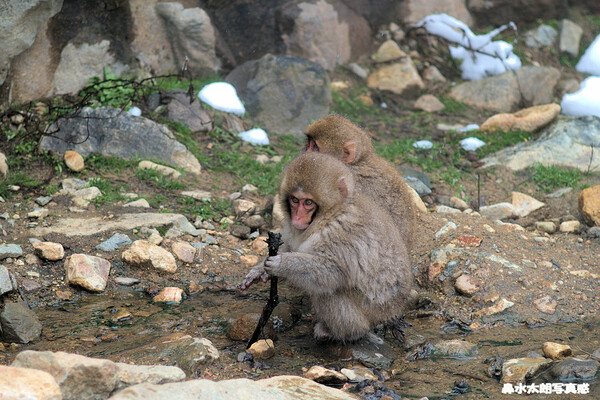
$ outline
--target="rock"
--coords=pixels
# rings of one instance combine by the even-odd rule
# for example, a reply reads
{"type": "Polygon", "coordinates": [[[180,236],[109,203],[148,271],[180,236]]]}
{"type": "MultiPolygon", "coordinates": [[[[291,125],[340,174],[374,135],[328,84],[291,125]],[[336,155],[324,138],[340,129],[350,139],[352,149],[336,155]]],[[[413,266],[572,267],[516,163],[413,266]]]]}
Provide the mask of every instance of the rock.
{"type": "Polygon", "coordinates": [[[409,186],[408,187],[408,191],[410,195],[411,201],[412,203],[419,212],[423,213],[427,213],[428,211],[426,206],[419,195],[416,190],[409,186]]]}
{"type": "Polygon", "coordinates": [[[247,353],[251,354],[255,359],[267,359],[273,357],[275,354],[274,342],[270,339],[261,339],[254,343],[247,349],[247,353]]]}
{"type": "Polygon", "coordinates": [[[600,118],[591,116],[564,119],[560,119],[538,138],[532,141],[520,143],[514,146],[506,148],[481,160],[484,164],[483,169],[495,165],[502,165],[513,170],[521,170],[543,160],[544,165],[560,165],[574,167],[584,171],[600,168],[600,154],[595,150],[592,157],[591,147],[600,142],[600,118]]]}
{"type": "Polygon", "coordinates": [[[404,2],[400,6],[400,14],[404,23],[408,25],[415,24],[427,16],[433,14],[447,14],[458,19],[469,26],[474,22],[464,2],[459,0],[453,0],[440,2],[430,1],[409,0],[404,2]]]}
{"type": "Polygon", "coordinates": [[[579,221],[575,220],[570,220],[572,221],[564,221],[560,224],[559,228],[560,232],[569,233],[573,233],[578,232],[581,228],[581,224],[579,221]]]}
{"type": "Polygon", "coordinates": [[[261,228],[265,223],[265,219],[260,215],[253,215],[247,218],[246,218],[244,222],[250,229],[255,230],[261,228]]]}
{"type": "Polygon", "coordinates": [[[64,155],[64,160],[67,167],[71,170],[75,172],[79,172],[83,170],[85,165],[84,164],[84,159],[80,154],[75,151],[67,150],[64,155]]]}
{"type": "Polygon", "coordinates": [[[374,62],[387,62],[396,60],[403,57],[408,56],[400,48],[397,43],[393,40],[388,40],[382,43],[374,55],[371,57],[374,62]]]}
{"type": "Polygon", "coordinates": [[[316,382],[324,384],[333,384],[333,385],[345,383],[348,379],[343,373],[333,370],[325,368],[321,366],[315,365],[310,368],[304,375],[305,378],[310,379],[316,382]]]}
{"type": "Polygon", "coordinates": [[[454,196],[453,195],[450,199],[450,206],[459,210],[463,211],[469,208],[469,205],[463,200],[454,196]]]}
{"type": "Polygon", "coordinates": [[[447,80],[435,66],[432,65],[428,67],[423,71],[423,77],[425,80],[437,82],[444,82],[447,80]]]}
{"type": "Polygon", "coordinates": [[[188,242],[177,241],[172,244],[171,248],[173,253],[178,260],[188,263],[192,263],[194,261],[197,251],[197,249],[188,242]]]}
{"type": "MultiPolygon", "coordinates": [[[[195,174],[199,174],[201,170],[199,162],[182,144],[176,141],[173,133],[164,126],[143,117],[135,117],[118,109],[107,107],[93,108],[84,108],[78,116],[73,116],[57,122],[60,126],[60,130],[52,136],[45,135],[40,142],[40,148],[63,154],[69,146],[83,156],[94,153],[125,158],[145,158],[156,159],[168,164],[176,166],[195,174]],[[68,143],[79,143],[72,146],[68,143]]],[[[56,124],[49,129],[57,130],[56,124]]]]}
{"type": "Polygon", "coordinates": [[[122,389],[134,385],[142,383],[162,384],[174,382],[179,382],[185,380],[186,376],[184,371],[175,366],[151,365],[135,365],[123,363],[116,363],[117,369],[117,383],[116,390],[122,389]]]}
{"type": "Polygon", "coordinates": [[[532,197],[522,193],[516,192],[512,192],[512,198],[511,202],[515,209],[516,214],[520,217],[524,217],[528,215],[532,212],[546,205],[544,203],[539,201],[532,197]]]}
{"type": "Polygon", "coordinates": [[[64,400],[95,399],[106,399],[115,388],[117,383],[117,367],[112,361],[92,358],[79,355],[62,352],[38,351],[28,350],[18,353],[12,365],[16,367],[31,368],[47,372],[55,378],[61,389],[64,400]]]}
{"type": "MultiPolygon", "coordinates": [[[[252,313],[250,314],[246,314],[233,321],[229,326],[227,332],[228,337],[232,340],[241,341],[249,341],[253,335],[254,331],[258,324],[261,315],[257,313],[252,313]]],[[[263,333],[265,337],[274,340],[278,338],[273,326],[271,318],[265,326],[263,333]]]]}
{"type": "Polygon", "coordinates": [[[28,213],[27,217],[31,219],[42,219],[48,216],[49,214],[49,210],[45,208],[35,208],[33,211],[28,213]]]}
{"type": "Polygon", "coordinates": [[[237,217],[244,215],[249,215],[256,210],[256,205],[254,202],[242,199],[237,199],[233,201],[233,206],[234,212],[237,217]]]}
{"type": "Polygon", "coordinates": [[[481,215],[489,219],[494,220],[499,220],[509,218],[513,218],[517,217],[517,212],[514,206],[510,203],[502,202],[504,203],[499,203],[488,206],[481,207],[479,211],[481,215]]]}
{"type": "Polygon", "coordinates": [[[550,314],[551,315],[555,313],[557,304],[556,300],[552,299],[550,296],[545,296],[545,297],[537,299],[533,301],[534,306],[541,312],[546,314],[550,314]]]}
{"type": "Polygon", "coordinates": [[[406,57],[394,63],[388,65],[384,65],[376,69],[367,79],[367,85],[369,88],[389,91],[395,94],[411,97],[416,95],[424,88],[424,84],[420,77],[414,64],[410,57],[406,57]]]}
{"type": "Polygon", "coordinates": [[[530,380],[531,378],[552,365],[552,360],[541,357],[536,357],[532,358],[522,358],[512,359],[505,361],[502,367],[502,377],[501,382],[515,384],[524,383],[530,380]]]}
{"type": "Polygon", "coordinates": [[[242,239],[247,239],[251,232],[251,228],[245,225],[242,225],[234,224],[229,226],[230,233],[234,236],[239,238],[242,239]]]}
{"type": "Polygon", "coordinates": [[[186,8],[180,3],[158,3],[155,7],[157,14],[164,20],[167,34],[172,46],[176,64],[180,66],[189,58],[188,68],[194,76],[198,76],[219,70],[221,66],[220,62],[216,55],[216,34],[210,18],[204,10],[198,7],[186,8]]]}
{"type": "Polygon", "coordinates": [[[554,222],[548,221],[539,221],[535,222],[535,227],[538,231],[546,233],[554,233],[556,230],[556,225],[554,222]]]}
{"type": "Polygon", "coordinates": [[[394,349],[377,336],[373,334],[368,334],[366,338],[364,338],[359,341],[348,346],[353,359],[367,366],[379,369],[387,369],[392,363],[397,356],[394,349]]]}
{"type": "Polygon", "coordinates": [[[368,76],[368,74],[365,70],[365,69],[355,63],[350,63],[348,66],[351,72],[352,72],[358,77],[364,80],[366,80],[368,76]]]}
{"type": "Polygon", "coordinates": [[[445,105],[434,96],[429,94],[425,94],[418,98],[414,105],[415,108],[428,112],[435,112],[440,111],[444,109],[445,105]]]}
{"type": "Polygon", "coordinates": [[[53,197],[51,196],[41,196],[37,198],[36,197],[35,202],[39,205],[43,207],[52,201],[53,197]]]}
{"type": "Polygon", "coordinates": [[[191,197],[197,200],[206,201],[210,201],[212,196],[213,195],[209,192],[197,190],[193,190],[195,191],[187,191],[181,192],[181,195],[184,196],[191,197]]]}
{"type": "Polygon", "coordinates": [[[600,238],[600,227],[592,227],[588,229],[588,234],[596,238],[600,238]]]}
{"type": "Polygon", "coordinates": [[[553,360],[560,360],[565,358],[571,355],[572,353],[570,346],[552,342],[544,342],[542,346],[542,350],[544,354],[544,356],[553,360]]]}
{"type": "Polygon", "coordinates": [[[178,179],[181,175],[181,173],[175,169],[167,166],[160,165],[150,161],[145,160],[138,163],[138,168],[143,169],[154,170],[160,174],[164,176],[170,177],[173,179],[178,179]]]}
{"type": "Polygon", "coordinates": [[[560,113],[561,107],[557,104],[547,104],[545,105],[540,105],[524,109],[513,114],[498,114],[489,118],[480,126],[480,130],[489,132],[498,131],[502,131],[506,132],[514,130],[520,130],[530,132],[534,132],[544,127],[554,120],[560,113]]]}
{"type": "Polygon", "coordinates": [[[461,210],[451,207],[443,205],[441,205],[436,208],[436,212],[442,214],[454,214],[461,213],[461,210]]]}
{"type": "Polygon", "coordinates": [[[341,3],[332,3],[322,0],[314,2],[303,1],[282,6],[281,17],[285,22],[286,28],[282,36],[286,49],[286,54],[315,62],[328,71],[333,71],[336,66],[346,64],[359,54],[366,53],[369,49],[372,33],[368,23],[361,15],[357,13],[358,9],[341,3]]]}
{"type": "MultiPolygon", "coordinates": [[[[209,339],[193,337],[182,333],[174,333],[159,338],[152,342],[144,344],[140,347],[128,349],[121,352],[120,359],[130,363],[151,365],[159,358],[163,364],[176,365],[183,370],[188,378],[196,377],[202,374],[204,368],[213,363],[219,359],[219,353],[212,343],[209,339]]],[[[170,399],[178,397],[169,395],[170,399]]]]}
{"type": "Polygon", "coordinates": [[[547,47],[553,45],[559,33],[555,29],[548,25],[541,25],[537,28],[529,31],[525,33],[525,43],[527,47],[534,48],[547,47]]]}
{"type": "Polygon", "coordinates": [[[258,253],[262,255],[265,255],[268,248],[268,244],[266,242],[267,238],[263,236],[261,236],[252,241],[251,247],[253,251],[258,253]]]}
{"type": "Polygon", "coordinates": [[[89,203],[98,197],[102,195],[101,191],[96,187],[88,187],[81,189],[77,190],[72,193],[74,203],[79,206],[83,207],[87,207],[89,203]]]}
{"type": "Polygon", "coordinates": [[[33,245],[36,255],[43,259],[51,261],[57,261],[63,259],[65,254],[63,246],[59,243],[47,242],[34,242],[33,245]]]}
{"type": "Polygon", "coordinates": [[[575,23],[567,19],[562,19],[559,24],[560,35],[559,40],[559,51],[562,53],[567,53],[571,56],[575,58],[579,55],[579,50],[580,40],[583,33],[583,29],[575,23]]]}
{"type": "Polygon", "coordinates": [[[105,259],[93,256],[82,254],[73,254],[65,260],[66,278],[67,284],[77,285],[93,292],[103,292],[107,284],[111,266],[110,262],[105,259]]]}
{"type": "Polygon", "coordinates": [[[243,102],[250,117],[259,122],[266,131],[278,134],[291,134],[298,137],[303,136],[305,128],[313,121],[323,118],[328,115],[331,98],[329,79],[324,69],[317,64],[296,58],[284,56],[276,56],[268,54],[259,59],[247,62],[236,68],[226,77],[226,81],[234,85],[243,102]]]}
{"type": "Polygon", "coordinates": [[[123,252],[121,256],[122,260],[135,266],[142,267],[151,267],[163,272],[172,273],[176,272],[177,268],[176,261],[172,254],[166,250],[147,241],[143,240],[136,240],[129,249],[123,252]]]}
{"type": "Polygon", "coordinates": [[[464,274],[457,278],[455,284],[455,288],[459,293],[469,297],[473,295],[479,291],[479,285],[475,278],[472,275],[464,274]]]}
{"type": "Polygon", "coordinates": [[[455,340],[447,340],[437,343],[431,347],[431,357],[469,357],[475,355],[477,352],[477,345],[463,340],[453,339],[455,340]]]}
{"type": "Polygon", "coordinates": [[[492,306],[480,310],[474,313],[475,316],[488,316],[497,314],[515,305],[514,303],[504,298],[502,298],[492,306]]]}
{"type": "Polygon", "coordinates": [[[65,178],[67,179],[63,179],[61,183],[62,187],[61,193],[72,194],[77,191],[77,190],[82,189],[88,186],[88,182],[80,179],[74,178],[65,178]]]}
{"type": "Polygon", "coordinates": [[[589,359],[585,360],[577,358],[569,358],[559,362],[551,367],[548,373],[552,381],[569,382],[580,382],[591,381],[597,374],[600,368],[600,361],[589,359]]]}
{"type": "Polygon", "coordinates": [[[240,256],[240,262],[241,260],[243,264],[249,267],[252,267],[258,264],[259,259],[257,256],[253,255],[242,255],[244,256],[240,256]]]}
{"type": "Polygon", "coordinates": [[[418,196],[428,194],[432,192],[429,186],[428,186],[422,181],[419,178],[411,176],[406,176],[405,181],[412,190],[415,191],[418,196]]]}
{"type": "Polygon", "coordinates": [[[183,290],[179,288],[175,287],[165,287],[155,296],[153,298],[153,302],[158,303],[166,303],[177,304],[181,303],[183,294],[183,290]]]}
{"type": "Polygon", "coordinates": [[[113,251],[125,245],[128,245],[132,243],[131,239],[127,235],[120,233],[116,233],[107,240],[96,246],[96,249],[104,251],[113,251]]]}
{"type": "Polygon", "coordinates": [[[13,283],[10,274],[8,270],[4,265],[0,265],[0,296],[1,296],[12,291],[18,289],[14,287],[13,288],[13,283]]]}
{"type": "Polygon", "coordinates": [[[28,368],[23,368],[0,365],[0,387],[3,393],[2,398],[6,400],[17,400],[21,399],[36,400],[62,400],[63,398],[60,388],[54,377],[47,372],[28,368]]]}
{"type": "MultiPolygon", "coordinates": [[[[2,152],[0,152],[0,176],[3,180],[4,179],[7,177],[8,173],[8,168],[7,159],[4,153],[2,152]]],[[[0,67],[1,69],[1,65],[0,67]]]]}
{"type": "Polygon", "coordinates": [[[450,234],[457,229],[457,225],[454,222],[450,221],[444,225],[440,230],[435,233],[435,239],[437,240],[441,237],[450,234]]]}
{"type": "Polygon", "coordinates": [[[578,200],[578,208],[579,212],[587,224],[594,226],[600,226],[600,185],[596,185],[585,189],[580,192],[578,200]]]}
{"type": "Polygon", "coordinates": [[[180,123],[188,127],[193,132],[206,132],[212,130],[213,126],[213,121],[210,115],[202,106],[200,102],[196,101],[190,102],[189,96],[182,90],[171,90],[167,95],[169,102],[167,108],[167,113],[169,120],[180,123]]]}
{"type": "Polygon", "coordinates": [[[521,95],[518,83],[512,70],[506,73],[476,80],[468,81],[458,84],[451,89],[449,95],[454,99],[470,106],[486,110],[505,113],[513,111],[517,106],[521,99],[521,95]]]}
{"type": "Polygon", "coordinates": [[[20,246],[16,244],[0,244],[0,260],[2,260],[8,258],[15,258],[20,257],[23,253],[21,246],[20,246]]]}
{"type": "Polygon", "coordinates": [[[339,371],[346,376],[349,381],[354,382],[361,382],[367,380],[378,380],[378,377],[369,369],[365,367],[352,367],[351,369],[343,368],[339,371]]]}
{"type": "Polygon", "coordinates": [[[30,310],[27,306],[20,302],[18,303],[5,303],[2,312],[0,312],[0,331],[3,341],[22,343],[28,343],[38,339],[41,335],[42,325],[34,312],[30,310]]]}

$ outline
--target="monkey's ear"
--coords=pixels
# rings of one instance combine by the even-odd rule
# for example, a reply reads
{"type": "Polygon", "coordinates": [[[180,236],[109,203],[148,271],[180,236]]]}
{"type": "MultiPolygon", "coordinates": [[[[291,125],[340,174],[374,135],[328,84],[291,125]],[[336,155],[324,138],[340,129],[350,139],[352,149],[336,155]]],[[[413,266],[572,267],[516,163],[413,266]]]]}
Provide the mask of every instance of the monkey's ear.
{"type": "Polygon", "coordinates": [[[350,141],[343,144],[343,153],[342,160],[345,164],[349,164],[355,161],[356,155],[356,151],[357,143],[353,141],[350,141]]]}
{"type": "Polygon", "coordinates": [[[349,191],[348,185],[347,185],[345,177],[340,177],[337,182],[338,188],[343,199],[345,199],[348,197],[349,191]]]}

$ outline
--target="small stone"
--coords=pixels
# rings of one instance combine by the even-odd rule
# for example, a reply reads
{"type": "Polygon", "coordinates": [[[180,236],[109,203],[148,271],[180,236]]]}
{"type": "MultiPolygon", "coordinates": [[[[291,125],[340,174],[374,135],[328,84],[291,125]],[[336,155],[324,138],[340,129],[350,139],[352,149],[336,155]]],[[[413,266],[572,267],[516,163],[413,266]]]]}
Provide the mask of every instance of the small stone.
{"type": "Polygon", "coordinates": [[[532,107],[521,110],[513,114],[498,114],[489,118],[480,126],[480,130],[485,132],[502,131],[507,132],[513,130],[520,130],[530,132],[534,132],[542,128],[547,125],[559,115],[561,108],[558,104],[546,104],[532,107]]]}
{"type": "Polygon", "coordinates": [[[269,157],[267,155],[261,154],[256,156],[256,161],[263,165],[269,162],[269,157]]]}
{"type": "Polygon", "coordinates": [[[241,239],[247,239],[249,234],[251,233],[251,228],[245,225],[232,224],[229,228],[230,232],[232,235],[241,239]]]}
{"type": "Polygon", "coordinates": [[[557,302],[549,296],[546,296],[541,298],[533,301],[534,306],[541,312],[546,314],[550,314],[550,315],[554,314],[556,310],[557,302]]]}
{"type": "Polygon", "coordinates": [[[261,228],[265,223],[265,219],[260,215],[253,215],[249,217],[244,221],[244,222],[246,226],[253,230],[261,228]]]}
{"type": "Polygon", "coordinates": [[[260,236],[253,241],[252,242],[251,247],[254,252],[261,254],[265,254],[266,250],[268,249],[268,245],[265,240],[268,238],[260,236]]]}
{"type": "Polygon", "coordinates": [[[536,357],[532,358],[524,358],[512,359],[505,361],[502,367],[502,376],[501,383],[510,383],[515,384],[524,383],[540,372],[549,367],[553,362],[552,360],[541,357],[536,357]]]}
{"type": "Polygon", "coordinates": [[[161,165],[155,163],[150,161],[145,160],[138,163],[138,168],[142,169],[155,170],[161,175],[170,177],[174,179],[178,179],[181,175],[181,173],[173,168],[161,165]]]}
{"type": "Polygon", "coordinates": [[[431,351],[431,355],[437,357],[464,357],[473,356],[477,351],[477,345],[466,341],[457,339],[447,340],[437,343],[433,345],[431,351]]]}
{"type": "Polygon", "coordinates": [[[142,198],[125,204],[122,206],[127,207],[135,207],[146,208],[150,208],[150,204],[149,203],[146,199],[142,198]]]}
{"type": "Polygon", "coordinates": [[[306,378],[322,384],[340,384],[345,383],[348,379],[345,375],[340,372],[322,367],[322,366],[315,365],[308,370],[304,375],[306,378]]]}
{"type": "Polygon", "coordinates": [[[432,65],[425,69],[423,73],[423,77],[424,79],[429,81],[444,82],[447,80],[446,79],[442,74],[437,67],[436,67],[432,65]]]}
{"type": "Polygon", "coordinates": [[[158,270],[170,273],[176,272],[177,268],[177,264],[173,255],[166,250],[147,241],[141,240],[136,240],[129,249],[123,252],[121,256],[122,260],[130,264],[140,267],[152,267],[158,270]]]}
{"type": "Polygon", "coordinates": [[[113,251],[122,246],[131,244],[132,242],[130,238],[127,235],[117,232],[107,240],[96,246],[96,250],[97,249],[104,251],[113,251]]]}
{"type": "Polygon", "coordinates": [[[48,216],[49,214],[49,210],[45,208],[37,208],[27,214],[28,218],[33,219],[42,219],[48,216]]]}
{"type": "Polygon", "coordinates": [[[543,354],[544,352],[545,357],[550,358],[553,360],[560,360],[565,358],[571,355],[572,353],[570,346],[552,342],[545,342],[542,346],[543,354]]]}
{"type": "Polygon", "coordinates": [[[469,297],[473,295],[479,291],[479,286],[477,282],[473,276],[466,274],[464,274],[457,278],[455,284],[455,288],[459,293],[469,297]]]}
{"type": "Polygon", "coordinates": [[[7,159],[4,153],[2,152],[0,152],[0,177],[3,179],[5,179],[8,174],[8,168],[7,159]]]}
{"type": "Polygon", "coordinates": [[[559,228],[560,232],[569,233],[574,233],[579,231],[581,227],[581,223],[580,222],[576,220],[571,220],[573,221],[564,221],[561,223],[559,228]]]}
{"type": "Polygon", "coordinates": [[[600,227],[592,227],[588,229],[588,234],[596,238],[600,238],[600,227]]]}
{"type": "Polygon", "coordinates": [[[165,303],[172,303],[177,304],[181,303],[183,294],[183,290],[179,288],[175,287],[165,287],[155,296],[153,298],[153,302],[158,303],[160,302],[165,303]]]}
{"type": "Polygon", "coordinates": [[[258,256],[254,255],[242,255],[244,256],[240,256],[240,261],[245,265],[249,267],[252,267],[258,264],[259,260],[258,256]]]}
{"type": "Polygon", "coordinates": [[[38,205],[42,206],[42,207],[47,205],[53,198],[52,196],[41,196],[37,198],[36,197],[35,201],[38,205]]]}
{"type": "Polygon", "coordinates": [[[406,53],[403,52],[398,45],[394,40],[387,40],[379,47],[377,51],[372,57],[373,61],[378,62],[386,62],[396,60],[403,57],[406,57],[406,53]]]}
{"type": "Polygon", "coordinates": [[[460,210],[463,211],[469,208],[468,204],[463,200],[454,196],[453,195],[450,199],[450,206],[452,207],[460,210]]]}
{"type": "Polygon", "coordinates": [[[0,260],[2,260],[8,258],[16,258],[22,256],[23,252],[22,247],[16,244],[0,244],[0,260]]]}
{"type": "Polygon", "coordinates": [[[101,292],[105,290],[108,281],[111,265],[108,260],[98,257],[81,254],[73,254],[65,259],[66,277],[67,283],[80,286],[92,292],[101,292]]]}
{"type": "Polygon", "coordinates": [[[450,221],[444,225],[440,230],[435,233],[435,238],[437,241],[440,237],[445,236],[450,234],[457,229],[457,225],[454,222],[450,221]]]}
{"type": "Polygon", "coordinates": [[[193,191],[187,191],[181,192],[181,196],[191,197],[197,200],[204,201],[210,201],[212,196],[213,195],[209,192],[197,190],[193,191]]]}
{"type": "Polygon", "coordinates": [[[140,282],[140,280],[136,278],[124,277],[116,277],[115,279],[115,283],[122,286],[132,286],[140,282]]]}
{"type": "Polygon", "coordinates": [[[185,242],[177,241],[172,244],[171,248],[176,258],[183,262],[188,263],[192,263],[194,260],[196,255],[197,249],[189,243],[185,242]]]}
{"type": "Polygon", "coordinates": [[[2,337],[3,341],[22,343],[28,343],[39,338],[42,330],[42,326],[36,314],[23,303],[5,303],[3,309],[0,313],[0,325],[2,333],[2,337]]]}
{"type": "Polygon", "coordinates": [[[538,231],[546,233],[554,233],[556,230],[556,225],[554,222],[548,221],[537,221],[539,222],[535,222],[535,227],[538,231]]]}
{"type": "Polygon", "coordinates": [[[256,359],[267,359],[272,357],[275,353],[274,342],[270,339],[261,339],[254,343],[246,352],[250,354],[256,359]]]}
{"type": "Polygon", "coordinates": [[[539,201],[532,197],[522,193],[518,192],[512,192],[512,199],[511,203],[515,208],[516,214],[520,217],[524,217],[528,215],[532,212],[540,208],[545,206],[545,203],[539,201]]]}
{"type": "Polygon", "coordinates": [[[256,208],[256,204],[254,202],[242,199],[237,199],[233,201],[233,206],[235,215],[239,217],[239,216],[246,215],[251,215],[253,211],[254,212],[256,208]]]}
{"type": "Polygon", "coordinates": [[[81,172],[84,168],[84,159],[80,154],[75,151],[70,151],[70,150],[65,152],[64,159],[65,163],[69,169],[75,172],[81,172]]]}
{"type": "Polygon", "coordinates": [[[257,192],[258,190],[259,189],[255,186],[251,184],[247,184],[242,187],[242,192],[257,192]]]}
{"type": "Polygon", "coordinates": [[[425,94],[418,98],[414,104],[414,108],[428,112],[437,112],[442,110],[446,107],[443,103],[434,96],[429,94],[425,94]]]}
{"type": "Polygon", "coordinates": [[[479,211],[481,215],[489,219],[494,220],[500,220],[508,218],[513,218],[517,216],[517,212],[514,206],[510,203],[502,202],[504,203],[499,203],[488,206],[481,207],[479,211]]]}
{"type": "Polygon", "coordinates": [[[111,321],[114,323],[124,322],[133,318],[133,316],[129,311],[125,309],[120,308],[114,310],[114,314],[115,315],[111,316],[111,321]]]}
{"type": "Polygon", "coordinates": [[[600,226],[600,185],[596,185],[585,189],[581,191],[578,200],[578,207],[579,211],[586,223],[592,226],[600,226]]]}
{"type": "Polygon", "coordinates": [[[567,358],[550,367],[549,374],[553,382],[584,382],[593,380],[596,376],[600,368],[600,364],[597,360],[591,359],[567,358]]]}
{"type": "Polygon", "coordinates": [[[502,297],[497,303],[487,308],[478,311],[473,314],[480,316],[488,316],[497,314],[515,305],[514,303],[502,297]]]}
{"type": "MultiPolygon", "coordinates": [[[[250,340],[258,324],[261,314],[255,313],[251,313],[240,316],[229,325],[227,332],[228,337],[232,340],[241,341],[246,341],[250,340]]],[[[264,328],[263,333],[266,338],[276,340],[277,335],[273,327],[273,323],[270,319],[264,328]]]]}
{"type": "Polygon", "coordinates": [[[63,246],[59,243],[47,242],[34,242],[33,246],[37,256],[50,261],[57,261],[63,259],[64,255],[65,255],[63,246]]]}
{"type": "Polygon", "coordinates": [[[451,207],[443,205],[441,205],[437,207],[436,212],[439,213],[461,213],[461,210],[451,207]]]}

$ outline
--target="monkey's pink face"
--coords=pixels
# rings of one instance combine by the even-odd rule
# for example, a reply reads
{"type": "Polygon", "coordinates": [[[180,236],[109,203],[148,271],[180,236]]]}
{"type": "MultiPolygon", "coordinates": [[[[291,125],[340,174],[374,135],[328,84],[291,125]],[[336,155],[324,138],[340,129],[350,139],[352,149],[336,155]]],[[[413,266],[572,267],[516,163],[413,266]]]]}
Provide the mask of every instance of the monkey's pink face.
{"type": "Polygon", "coordinates": [[[301,191],[296,191],[289,196],[288,200],[290,205],[292,225],[297,229],[304,230],[310,225],[314,214],[318,208],[317,204],[311,196],[301,191]]]}
{"type": "Polygon", "coordinates": [[[319,152],[319,147],[317,143],[312,137],[308,136],[307,135],[308,143],[306,151],[307,152],[319,152]]]}

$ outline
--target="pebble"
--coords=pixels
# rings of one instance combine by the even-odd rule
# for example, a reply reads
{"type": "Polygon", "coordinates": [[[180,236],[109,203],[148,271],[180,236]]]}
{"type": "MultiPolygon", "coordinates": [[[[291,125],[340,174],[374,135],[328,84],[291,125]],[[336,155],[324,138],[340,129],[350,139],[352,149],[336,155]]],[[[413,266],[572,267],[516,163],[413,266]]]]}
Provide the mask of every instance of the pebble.
{"type": "Polygon", "coordinates": [[[51,261],[57,261],[63,259],[65,254],[64,249],[62,245],[58,243],[48,242],[34,242],[33,245],[36,255],[43,259],[51,261]]]}
{"type": "Polygon", "coordinates": [[[479,291],[479,286],[476,280],[473,276],[467,274],[463,274],[457,278],[455,284],[455,288],[459,293],[469,297],[473,295],[479,291]]]}
{"type": "Polygon", "coordinates": [[[258,256],[254,255],[244,255],[240,256],[240,261],[245,265],[249,267],[252,267],[258,264],[259,260],[258,256]]]}
{"type": "Polygon", "coordinates": [[[143,240],[136,240],[129,249],[123,252],[121,256],[122,260],[130,264],[140,267],[145,267],[150,266],[160,271],[171,273],[177,272],[177,264],[173,255],[165,249],[143,240]]]}
{"type": "Polygon", "coordinates": [[[591,359],[567,358],[552,366],[549,371],[552,381],[571,382],[577,381],[578,382],[592,380],[597,374],[600,368],[600,363],[596,360],[591,359]]]}
{"type": "Polygon", "coordinates": [[[596,226],[589,228],[588,233],[588,234],[597,238],[600,238],[600,227],[594,227],[596,226]]]}
{"type": "Polygon", "coordinates": [[[478,311],[473,314],[480,316],[487,316],[497,314],[515,305],[514,303],[502,297],[497,303],[487,308],[478,311]]]}
{"type": "Polygon", "coordinates": [[[150,204],[149,203],[146,199],[142,198],[139,199],[125,204],[124,203],[123,207],[133,207],[146,208],[150,208],[150,204]]]}
{"type": "Polygon", "coordinates": [[[433,345],[431,351],[431,355],[435,357],[468,357],[474,355],[477,351],[477,345],[473,343],[467,341],[456,339],[448,340],[442,341],[433,345]]]}
{"type": "Polygon", "coordinates": [[[153,298],[153,302],[157,303],[161,302],[162,303],[170,303],[177,304],[181,303],[183,295],[183,290],[179,288],[175,287],[165,287],[155,296],[153,298]]]}
{"type": "Polygon", "coordinates": [[[41,196],[37,198],[36,197],[35,201],[38,205],[42,206],[42,207],[48,204],[54,198],[51,196],[41,196]]]}
{"type": "Polygon", "coordinates": [[[120,233],[116,233],[107,240],[96,246],[96,250],[97,249],[104,251],[113,251],[125,245],[128,245],[132,243],[131,239],[127,235],[120,233]]]}
{"type": "Polygon", "coordinates": [[[349,381],[354,382],[361,382],[367,380],[378,380],[378,378],[369,368],[358,366],[360,367],[343,368],[339,371],[346,376],[349,381]]]}
{"type": "Polygon", "coordinates": [[[256,359],[267,359],[273,357],[275,353],[274,342],[270,339],[262,339],[252,344],[252,346],[246,352],[250,354],[256,359]]]}
{"type": "Polygon", "coordinates": [[[27,214],[28,218],[33,219],[42,219],[48,216],[49,214],[49,210],[45,208],[35,208],[35,209],[27,214]]]}
{"type": "Polygon", "coordinates": [[[66,281],[70,284],[77,285],[93,292],[103,292],[106,287],[111,267],[111,263],[107,260],[99,257],[91,256],[84,254],[73,254],[65,259],[66,277],[66,281]]]}
{"type": "Polygon", "coordinates": [[[155,163],[150,161],[145,160],[138,163],[138,168],[142,169],[155,170],[160,174],[164,176],[168,176],[174,179],[178,179],[181,175],[181,173],[173,168],[161,165],[155,163]]]}
{"type": "Polygon", "coordinates": [[[122,286],[132,286],[140,282],[140,280],[136,278],[124,277],[116,277],[115,279],[115,283],[122,286]]]}
{"type": "Polygon", "coordinates": [[[244,221],[245,225],[254,230],[258,229],[264,225],[265,223],[265,219],[260,215],[253,215],[249,217],[244,221]]]}
{"type": "Polygon", "coordinates": [[[171,246],[172,251],[177,259],[183,262],[188,263],[192,263],[196,256],[197,249],[189,243],[181,241],[175,241],[171,246]]]}
{"type": "Polygon", "coordinates": [[[572,221],[563,221],[560,225],[559,229],[561,232],[568,233],[573,233],[578,232],[581,228],[581,224],[578,220],[574,220],[572,221]]]}
{"type": "Polygon", "coordinates": [[[349,380],[343,373],[320,366],[316,365],[307,370],[304,375],[306,378],[322,384],[340,384],[344,383],[349,380]]]}
{"type": "Polygon", "coordinates": [[[2,260],[8,258],[14,258],[22,256],[23,252],[23,251],[20,245],[14,244],[0,244],[0,260],[2,260]]]}
{"type": "Polygon", "coordinates": [[[233,201],[233,206],[234,212],[237,217],[244,215],[251,215],[254,210],[256,209],[256,205],[254,202],[247,200],[241,199],[237,199],[233,201]]]}
{"type": "Polygon", "coordinates": [[[566,358],[572,354],[572,350],[570,346],[552,342],[545,342],[542,346],[542,350],[546,358],[550,358],[553,360],[560,360],[566,358]]]}
{"type": "Polygon", "coordinates": [[[229,228],[230,233],[234,236],[239,238],[243,240],[248,238],[248,237],[251,232],[251,228],[245,225],[232,224],[229,228]]]}
{"type": "Polygon", "coordinates": [[[546,233],[554,233],[556,230],[556,225],[554,222],[548,221],[537,221],[539,222],[535,222],[535,227],[538,231],[546,233]]]}
{"type": "Polygon", "coordinates": [[[555,313],[557,304],[557,302],[549,296],[546,296],[539,299],[534,300],[533,303],[534,305],[540,312],[551,315],[555,313]]]}
{"type": "Polygon", "coordinates": [[[65,152],[64,159],[65,163],[69,169],[75,172],[81,172],[84,168],[84,160],[82,156],[75,151],[70,150],[65,152]]]}
{"type": "Polygon", "coordinates": [[[502,376],[501,383],[510,383],[515,384],[524,383],[549,366],[554,361],[543,357],[534,357],[530,358],[522,358],[512,359],[505,361],[502,367],[502,376]]]}
{"type": "Polygon", "coordinates": [[[451,207],[443,205],[441,205],[437,207],[436,212],[441,213],[461,213],[461,210],[451,207]]]}
{"type": "Polygon", "coordinates": [[[212,196],[211,192],[196,190],[192,191],[185,191],[181,192],[181,196],[191,197],[197,200],[204,201],[210,201],[212,196]]]}
{"type": "Polygon", "coordinates": [[[457,229],[457,225],[454,222],[450,221],[444,225],[440,230],[435,233],[435,238],[436,240],[443,236],[445,236],[449,234],[457,229]]]}

